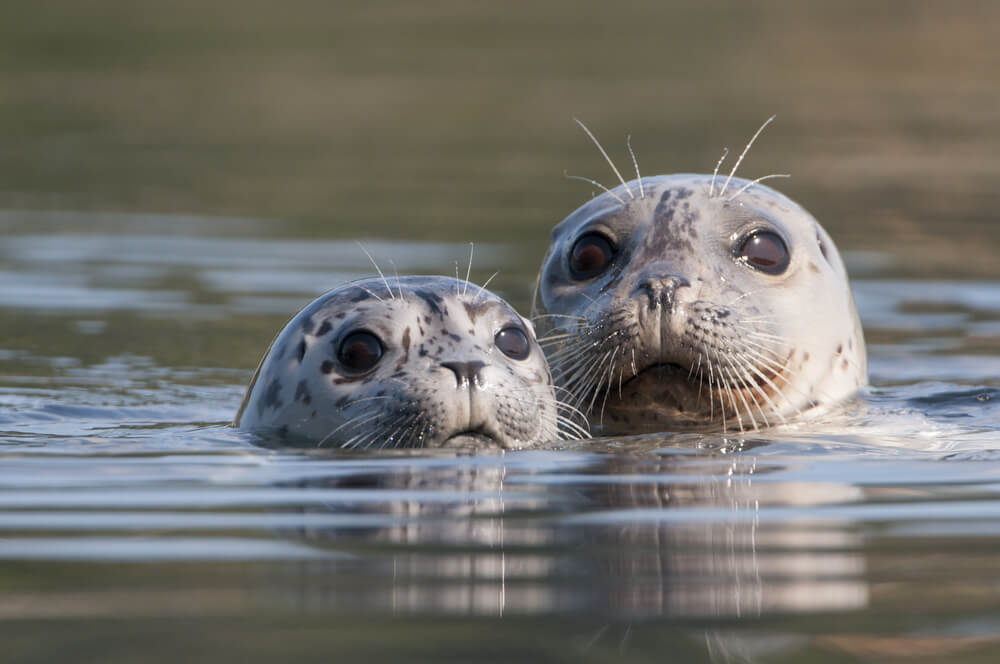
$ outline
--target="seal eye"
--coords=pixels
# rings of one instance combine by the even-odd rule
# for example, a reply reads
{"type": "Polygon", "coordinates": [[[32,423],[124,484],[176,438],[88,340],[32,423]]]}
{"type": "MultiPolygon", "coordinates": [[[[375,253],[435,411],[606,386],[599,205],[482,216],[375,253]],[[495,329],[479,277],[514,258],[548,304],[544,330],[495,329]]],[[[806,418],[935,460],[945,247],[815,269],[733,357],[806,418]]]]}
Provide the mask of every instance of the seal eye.
{"type": "Polygon", "coordinates": [[[736,253],[737,258],[754,269],[773,275],[782,274],[787,268],[790,261],[790,255],[784,240],[776,233],[764,230],[758,230],[750,233],[742,241],[736,253]]]}
{"type": "Polygon", "coordinates": [[[369,370],[377,364],[383,353],[383,347],[378,337],[367,331],[357,331],[349,334],[341,341],[337,354],[337,358],[344,367],[353,372],[361,372],[369,370]]]}
{"type": "Polygon", "coordinates": [[[516,360],[524,360],[529,356],[530,350],[530,343],[526,334],[521,328],[512,326],[501,329],[495,336],[495,344],[506,356],[516,360]]]}
{"type": "Polygon", "coordinates": [[[598,275],[606,269],[614,256],[614,248],[610,240],[604,235],[597,233],[587,233],[580,237],[573,246],[570,253],[569,262],[571,276],[577,280],[588,279],[598,275]]]}

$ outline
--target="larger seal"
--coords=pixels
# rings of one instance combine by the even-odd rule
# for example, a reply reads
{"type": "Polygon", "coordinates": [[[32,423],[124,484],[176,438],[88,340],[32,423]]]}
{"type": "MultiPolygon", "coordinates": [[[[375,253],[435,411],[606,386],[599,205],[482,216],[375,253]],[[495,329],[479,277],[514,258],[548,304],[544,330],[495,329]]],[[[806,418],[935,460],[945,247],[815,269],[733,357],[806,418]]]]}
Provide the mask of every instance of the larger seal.
{"type": "Polygon", "coordinates": [[[356,448],[402,448],[465,445],[521,448],[582,432],[559,413],[546,361],[535,339],[531,324],[499,297],[467,282],[445,277],[404,277],[356,281],[328,292],[299,312],[277,336],[258,368],[234,422],[235,427],[319,444],[356,448]]]}
{"type": "Polygon", "coordinates": [[[862,331],[842,260],[829,235],[810,214],[792,200],[759,182],[692,173],[634,179],[589,201],[556,226],[536,287],[532,314],[550,362],[556,384],[572,394],[571,402],[587,413],[595,432],[634,433],[696,427],[748,430],[773,425],[803,413],[844,400],[867,383],[867,361],[862,331]]]}

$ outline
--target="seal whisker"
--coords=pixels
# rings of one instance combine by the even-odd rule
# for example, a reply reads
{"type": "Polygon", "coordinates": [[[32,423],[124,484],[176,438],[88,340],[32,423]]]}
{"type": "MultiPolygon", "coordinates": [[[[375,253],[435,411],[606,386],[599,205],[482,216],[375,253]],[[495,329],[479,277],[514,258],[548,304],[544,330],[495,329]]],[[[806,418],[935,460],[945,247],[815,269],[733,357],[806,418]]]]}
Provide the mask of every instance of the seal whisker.
{"type": "Polygon", "coordinates": [[[356,427],[377,419],[384,414],[379,411],[372,413],[362,413],[355,417],[349,419],[328,433],[325,437],[318,441],[317,447],[321,446],[334,435],[346,427],[356,427]]]}
{"type": "Polygon", "coordinates": [[[598,187],[620,202],[622,205],[626,205],[626,201],[617,195],[610,189],[599,182],[592,179],[580,176],[571,175],[564,171],[564,177],[568,179],[583,181],[598,187]]]}
{"type": "Polygon", "coordinates": [[[579,321],[587,321],[588,319],[582,316],[571,315],[565,314],[560,314],[550,313],[548,314],[541,314],[533,315],[531,318],[532,321],[542,320],[548,318],[564,318],[579,321]]]}
{"type": "Polygon", "coordinates": [[[627,135],[627,147],[632,159],[635,170],[640,193],[640,199],[645,199],[643,183],[636,156],[631,145],[631,135],[627,135]]]}
{"type": "Polygon", "coordinates": [[[591,131],[585,126],[583,122],[576,118],[574,120],[583,130],[594,143],[624,187],[630,198],[634,199],[635,197],[633,193],[617,168],[601,144],[591,131]]]}
{"type": "Polygon", "coordinates": [[[364,286],[359,285],[359,289],[360,288],[370,295],[375,298],[379,301],[384,303],[385,300],[368,288],[364,286]]]}
{"type": "Polygon", "coordinates": [[[499,274],[499,270],[496,270],[480,287],[480,289],[475,299],[478,301],[481,296],[483,296],[486,291],[486,288],[493,279],[499,274]]]}
{"type": "MultiPolygon", "coordinates": [[[[623,349],[620,347],[614,347],[611,352],[610,360],[600,380],[596,385],[594,389],[594,399],[599,394],[602,385],[606,380],[608,385],[604,393],[604,398],[598,419],[599,423],[603,424],[604,411],[611,391],[611,381],[615,366],[614,361],[615,355],[623,349]]],[[[596,400],[592,399],[592,408],[596,400]]]]}
{"type": "Polygon", "coordinates": [[[462,292],[463,297],[466,294],[468,287],[471,274],[471,268],[473,260],[474,250],[474,243],[470,241],[470,250],[469,257],[465,282],[462,292]]]}
{"type": "Polygon", "coordinates": [[[728,147],[724,147],[723,152],[716,165],[711,180],[708,194],[709,198],[714,197],[714,187],[719,169],[729,153],[728,147]]]}
{"type": "Polygon", "coordinates": [[[751,187],[759,183],[770,179],[781,178],[790,178],[792,174],[769,174],[755,179],[749,182],[727,199],[728,202],[732,202],[739,196],[751,187]]]}
{"type": "Polygon", "coordinates": [[[740,410],[735,400],[734,391],[747,409],[747,414],[753,424],[753,428],[757,429],[756,423],[741,390],[738,387],[738,383],[731,370],[727,367],[719,367],[724,372],[728,379],[725,384],[735,411],[741,432],[744,431],[743,419],[740,414],[740,410]],[[736,385],[735,391],[730,385],[736,385]]]}
{"type": "Polygon", "coordinates": [[[584,440],[590,437],[590,432],[586,428],[582,427],[563,415],[557,415],[557,423],[556,436],[568,439],[584,440]]]}
{"type": "Polygon", "coordinates": [[[393,268],[397,289],[401,300],[403,297],[402,287],[397,267],[394,260],[390,259],[389,261],[393,268]]]}
{"type": "Polygon", "coordinates": [[[784,421],[784,417],[781,414],[781,409],[773,401],[762,388],[761,381],[762,381],[772,388],[778,395],[784,397],[783,390],[778,386],[764,373],[757,367],[752,354],[745,350],[740,353],[740,359],[747,360],[745,370],[747,368],[759,377],[756,381],[750,380],[754,385],[754,389],[767,401],[773,412],[784,421]]]}
{"type": "Polygon", "coordinates": [[[384,274],[373,257],[359,240],[356,244],[366,255],[372,263],[382,280],[388,292],[390,299],[395,299],[384,274]]]}
{"type": "Polygon", "coordinates": [[[753,135],[740,155],[729,174],[719,193],[720,197],[724,195],[730,182],[742,161],[755,141],[764,129],[777,117],[774,115],[767,119],[753,135]]]}
{"type": "Polygon", "coordinates": [[[753,402],[762,418],[765,426],[770,426],[765,414],[754,394],[750,383],[749,383],[745,374],[745,367],[742,372],[734,361],[731,355],[726,360],[736,381],[743,386],[739,391],[741,399],[746,407],[748,416],[750,418],[755,430],[760,428],[753,416],[752,409],[746,399],[746,394],[749,393],[749,397],[753,402]]]}

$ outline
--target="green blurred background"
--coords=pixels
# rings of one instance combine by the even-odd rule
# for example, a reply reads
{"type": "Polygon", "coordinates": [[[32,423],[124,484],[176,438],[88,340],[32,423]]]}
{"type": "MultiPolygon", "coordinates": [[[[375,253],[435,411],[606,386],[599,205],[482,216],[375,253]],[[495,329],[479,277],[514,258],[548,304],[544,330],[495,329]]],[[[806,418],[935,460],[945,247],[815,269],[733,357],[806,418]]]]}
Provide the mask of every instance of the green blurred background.
{"type": "Polygon", "coordinates": [[[1000,154],[1000,49],[996,42],[1000,6],[992,2],[901,2],[532,1],[492,2],[473,0],[330,2],[91,0],[87,2],[7,0],[0,5],[0,208],[148,212],[248,216],[265,220],[256,232],[275,236],[428,238],[523,243],[524,267],[538,265],[551,227],[591,194],[587,185],[563,178],[564,171],[609,182],[613,176],[571,118],[585,120],[624,168],[628,164],[624,138],[630,133],[644,173],[710,171],[724,146],[736,152],[768,115],[779,116],[740,169],[746,177],[789,171],[794,177],[776,185],[811,209],[845,249],[888,250],[902,258],[900,272],[941,276],[994,275],[1000,154]]]}

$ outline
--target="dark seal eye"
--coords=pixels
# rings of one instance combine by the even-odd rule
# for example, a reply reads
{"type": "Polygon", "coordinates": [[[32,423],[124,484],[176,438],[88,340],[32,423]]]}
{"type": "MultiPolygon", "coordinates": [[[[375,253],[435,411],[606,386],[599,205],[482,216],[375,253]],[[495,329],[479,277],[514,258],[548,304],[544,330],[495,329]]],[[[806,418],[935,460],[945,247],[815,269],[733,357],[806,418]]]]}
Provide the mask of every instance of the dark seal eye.
{"type": "Polygon", "coordinates": [[[501,329],[495,336],[495,344],[504,354],[512,359],[519,360],[524,360],[529,356],[530,350],[530,343],[526,334],[521,328],[512,326],[501,329]]]}
{"type": "Polygon", "coordinates": [[[349,334],[341,341],[337,355],[338,360],[347,369],[353,372],[361,372],[369,370],[377,364],[383,353],[383,347],[378,337],[368,331],[357,331],[349,334]]]}
{"type": "Polygon", "coordinates": [[[787,246],[781,237],[774,232],[763,230],[758,230],[752,232],[743,239],[738,248],[736,254],[737,258],[753,268],[771,275],[777,275],[783,273],[788,267],[790,260],[790,256],[787,246]]]}
{"type": "Polygon", "coordinates": [[[584,280],[598,275],[608,267],[615,253],[614,247],[609,239],[603,235],[596,233],[587,233],[579,238],[573,246],[569,258],[569,264],[572,277],[577,280],[584,280]]]}

